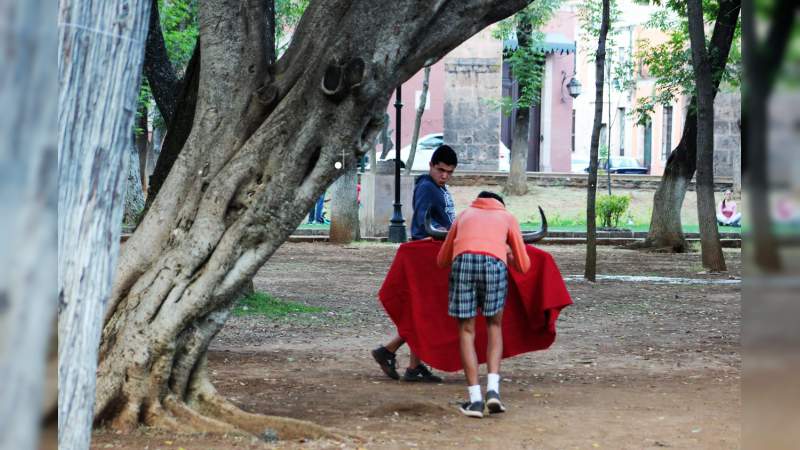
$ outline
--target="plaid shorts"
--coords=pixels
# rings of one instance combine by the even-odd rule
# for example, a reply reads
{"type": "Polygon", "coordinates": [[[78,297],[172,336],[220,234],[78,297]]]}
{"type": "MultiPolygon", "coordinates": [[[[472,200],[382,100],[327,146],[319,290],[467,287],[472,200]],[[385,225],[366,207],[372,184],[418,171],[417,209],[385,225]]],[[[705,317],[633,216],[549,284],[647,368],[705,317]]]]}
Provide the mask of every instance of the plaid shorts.
{"type": "Polygon", "coordinates": [[[448,314],[453,317],[462,319],[475,317],[477,313],[477,307],[481,308],[485,317],[495,316],[504,307],[508,284],[507,267],[502,261],[492,256],[482,254],[462,253],[456,257],[453,262],[449,278],[449,301],[448,314]]]}

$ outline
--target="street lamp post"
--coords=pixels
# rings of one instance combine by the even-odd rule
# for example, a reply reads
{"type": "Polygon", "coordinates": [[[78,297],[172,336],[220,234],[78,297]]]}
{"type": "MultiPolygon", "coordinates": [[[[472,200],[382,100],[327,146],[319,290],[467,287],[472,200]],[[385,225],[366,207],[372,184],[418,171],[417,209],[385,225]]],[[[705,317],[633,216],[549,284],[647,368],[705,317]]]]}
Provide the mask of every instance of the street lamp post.
{"type": "Polygon", "coordinates": [[[402,216],[401,191],[401,154],[400,150],[401,140],[401,111],[403,105],[401,99],[401,91],[402,85],[398,85],[395,96],[396,120],[395,159],[395,197],[393,214],[389,228],[389,241],[395,243],[402,243],[407,241],[407,235],[403,215],[402,216]]]}

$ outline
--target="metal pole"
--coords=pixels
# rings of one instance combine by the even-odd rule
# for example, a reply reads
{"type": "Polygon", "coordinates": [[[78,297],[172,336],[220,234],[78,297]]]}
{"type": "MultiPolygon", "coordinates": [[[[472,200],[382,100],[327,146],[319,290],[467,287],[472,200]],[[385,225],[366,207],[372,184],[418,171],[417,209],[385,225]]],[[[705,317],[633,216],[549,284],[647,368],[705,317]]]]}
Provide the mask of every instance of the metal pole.
{"type": "Polygon", "coordinates": [[[609,101],[608,104],[608,114],[607,137],[607,184],[608,196],[612,195],[611,180],[611,165],[610,161],[611,153],[612,118],[611,114],[612,104],[611,91],[612,87],[611,74],[611,63],[612,59],[610,55],[610,49],[606,55],[606,65],[608,73],[607,77],[609,101]]]}
{"type": "Polygon", "coordinates": [[[401,197],[400,193],[401,187],[401,118],[402,102],[401,91],[402,85],[398,85],[395,96],[396,119],[395,160],[395,197],[393,214],[389,228],[389,241],[395,243],[402,243],[407,241],[407,235],[402,210],[401,197]]]}

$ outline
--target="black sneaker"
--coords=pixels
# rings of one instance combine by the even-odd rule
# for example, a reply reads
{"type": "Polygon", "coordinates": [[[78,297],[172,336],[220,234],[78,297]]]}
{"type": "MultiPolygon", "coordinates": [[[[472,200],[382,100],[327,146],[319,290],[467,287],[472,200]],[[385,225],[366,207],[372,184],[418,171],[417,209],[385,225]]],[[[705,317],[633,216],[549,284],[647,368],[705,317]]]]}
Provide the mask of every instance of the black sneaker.
{"type": "Polygon", "coordinates": [[[396,363],[395,354],[389,351],[385,347],[381,346],[371,352],[374,359],[378,363],[385,374],[389,377],[395,380],[399,380],[399,375],[396,369],[396,363]]]}
{"type": "Polygon", "coordinates": [[[478,418],[483,418],[484,403],[481,400],[476,402],[466,402],[460,405],[459,410],[462,414],[469,417],[478,418]]]}
{"type": "Polygon", "coordinates": [[[403,377],[404,381],[416,382],[418,381],[436,383],[440,383],[444,380],[442,378],[433,374],[424,364],[420,363],[415,369],[407,368],[405,372],[403,377]]]}
{"type": "Polygon", "coordinates": [[[499,393],[493,390],[491,390],[486,392],[486,405],[489,412],[493,414],[506,412],[506,410],[502,403],[500,399],[499,393]]]}

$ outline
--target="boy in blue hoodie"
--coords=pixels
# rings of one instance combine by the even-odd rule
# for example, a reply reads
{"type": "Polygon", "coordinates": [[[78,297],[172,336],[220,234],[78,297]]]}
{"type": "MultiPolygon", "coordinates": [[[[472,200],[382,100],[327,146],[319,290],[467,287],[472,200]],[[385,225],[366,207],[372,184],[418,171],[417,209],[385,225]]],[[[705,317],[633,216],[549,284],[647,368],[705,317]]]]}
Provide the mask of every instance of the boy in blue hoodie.
{"type": "MultiPolygon", "coordinates": [[[[413,196],[413,215],[411,223],[411,230],[412,240],[419,240],[429,237],[425,230],[424,221],[426,211],[430,209],[433,226],[442,229],[449,229],[455,218],[455,207],[453,199],[447,188],[446,184],[453,174],[458,162],[456,153],[450,146],[441,145],[434,152],[429,163],[429,174],[420,176],[416,181],[413,196]]],[[[399,336],[395,336],[389,343],[372,351],[372,355],[386,375],[393,379],[400,379],[396,369],[395,351],[406,342],[399,336]]],[[[404,374],[403,379],[409,381],[442,382],[442,378],[433,374],[426,365],[422,363],[412,351],[410,355],[409,365],[404,374]]]]}

